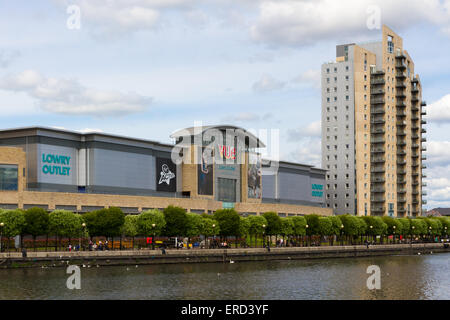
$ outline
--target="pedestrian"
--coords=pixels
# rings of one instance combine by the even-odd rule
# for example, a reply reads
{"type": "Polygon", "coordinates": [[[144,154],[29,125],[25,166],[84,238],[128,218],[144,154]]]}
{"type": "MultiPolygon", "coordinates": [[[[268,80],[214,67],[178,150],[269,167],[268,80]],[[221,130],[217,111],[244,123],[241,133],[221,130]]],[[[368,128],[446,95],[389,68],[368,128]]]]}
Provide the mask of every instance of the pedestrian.
{"type": "Polygon", "coordinates": [[[68,251],[70,252],[72,248],[71,244],[69,244],[68,247],[68,251]]]}

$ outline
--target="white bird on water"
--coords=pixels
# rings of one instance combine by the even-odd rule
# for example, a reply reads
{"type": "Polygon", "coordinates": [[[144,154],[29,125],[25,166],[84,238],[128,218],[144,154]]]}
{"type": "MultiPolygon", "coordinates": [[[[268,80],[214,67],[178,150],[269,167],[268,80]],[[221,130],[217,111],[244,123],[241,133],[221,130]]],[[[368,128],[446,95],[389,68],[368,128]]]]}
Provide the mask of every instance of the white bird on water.
{"type": "Polygon", "coordinates": [[[234,263],[235,262],[230,259],[230,263],[234,263]]]}

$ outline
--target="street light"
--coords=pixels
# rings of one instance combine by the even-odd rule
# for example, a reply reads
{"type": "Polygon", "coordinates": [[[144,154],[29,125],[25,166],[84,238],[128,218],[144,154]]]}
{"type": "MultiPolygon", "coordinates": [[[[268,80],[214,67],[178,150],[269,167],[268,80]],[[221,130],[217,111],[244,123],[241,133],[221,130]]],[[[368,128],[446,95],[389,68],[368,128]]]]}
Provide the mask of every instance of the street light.
{"type": "Polygon", "coordinates": [[[0,224],[0,229],[1,227],[0,232],[0,252],[4,251],[3,250],[2,244],[3,230],[4,224],[2,221],[0,224]]]}
{"type": "Polygon", "coordinates": [[[414,232],[415,226],[412,226],[412,230],[413,230],[411,233],[411,243],[412,245],[412,241],[414,232]]]}
{"type": "Polygon", "coordinates": [[[307,229],[309,228],[309,226],[307,223],[306,225],[305,228],[306,226],[307,240],[307,246],[309,246],[310,241],[307,229]]]}
{"type": "Polygon", "coordinates": [[[370,226],[372,238],[372,242],[374,239],[374,235],[372,233],[373,226],[371,224],[370,226]]]}
{"type": "Polygon", "coordinates": [[[341,229],[340,233],[341,237],[341,246],[343,246],[343,232],[344,226],[342,223],[340,227],[341,229]]]}
{"type": "Polygon", "coordinates": [[[394,224],[393,229],[394,229],[393,234],[393,241],[395,245],[395,233],[396,227],[394,224]]]}
{"type": "Polygon", "coordinates": [[[429,240],[431,237],[431,232],[432,228],[430,225],[429,230],[429,240]]]}
{"type": "Polygon", "coordinates": [[[81,251],[81,239],[83,234],[85,230],[86,224],[84,223],[82,223],[82,229],[83,227],[82,232],[82,233],[79,239],[79,251],[81,251]]]}
{"type": "Polygon", "coordinates": [[[154,250],[155,236],[155,230],[156,224],[153,223],[152,226],[153,233],[152,246],[152,250],[154,250]]]}
{"type": "Polygon", "coordinates": [[[214,224],[212,225],[213,231],[213,244],[215,247],[215,229],[216,225],[214,224]]]}
{"type": "Polygon", "coordinates": [[[266,225],[264,224],[262,225],[263,229],[263,247],[265,247],[265,231],[266,225]]]}

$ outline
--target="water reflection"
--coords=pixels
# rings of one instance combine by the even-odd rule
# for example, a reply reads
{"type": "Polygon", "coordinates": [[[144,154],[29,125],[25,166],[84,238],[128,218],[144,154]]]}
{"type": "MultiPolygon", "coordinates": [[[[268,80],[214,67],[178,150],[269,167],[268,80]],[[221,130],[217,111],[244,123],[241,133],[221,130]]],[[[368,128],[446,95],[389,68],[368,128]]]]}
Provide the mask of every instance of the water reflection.
{"type": "Polygon", "coordinates": [[[66,285],[67,275],[64,268],[0,270],[0,299],[257,299],[423,299],[450,299],[450,280],[447,274],[450,266],[450,254],[435,254],[437,255],[374,257],[369,258],[255,262],[239,263],[185,264],[145,266],[98,267],[82,268],[81,290],[67,290],[66,285]],[[371,291],[366,288],[367,277],[366,270],[369,265],[378,265],[381,269],[381,290],[371,291]]]}

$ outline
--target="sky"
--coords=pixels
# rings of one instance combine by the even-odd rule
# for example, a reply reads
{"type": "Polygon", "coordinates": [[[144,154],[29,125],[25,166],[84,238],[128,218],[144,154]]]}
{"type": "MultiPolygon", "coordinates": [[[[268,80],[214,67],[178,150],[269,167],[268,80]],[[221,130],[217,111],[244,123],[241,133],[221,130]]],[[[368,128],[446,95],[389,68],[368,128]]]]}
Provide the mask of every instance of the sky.
{"type": "Polygon", "coordinates": [[[85,132],[97,131],[171,143],[170,133],[200,122],[205,125],[229,124],[261,132],[266,129],[269,137],[261,139],[271,145],[272,130],[278,130],[280,159],[321,167],[320,129],[321,107],[320,70],[322,63],[335,60],[335,46],[342,43],[377,41],[381,39],[381,24],[386,24],[404,38],[404,47],[412,57],[423,86],[423,96],[427,103],[427,197],[427,208],[450,207],[450,0],[339,0],[84,0],[10,1],[0,0],[0,129],[37,125],[85,132]]]}

